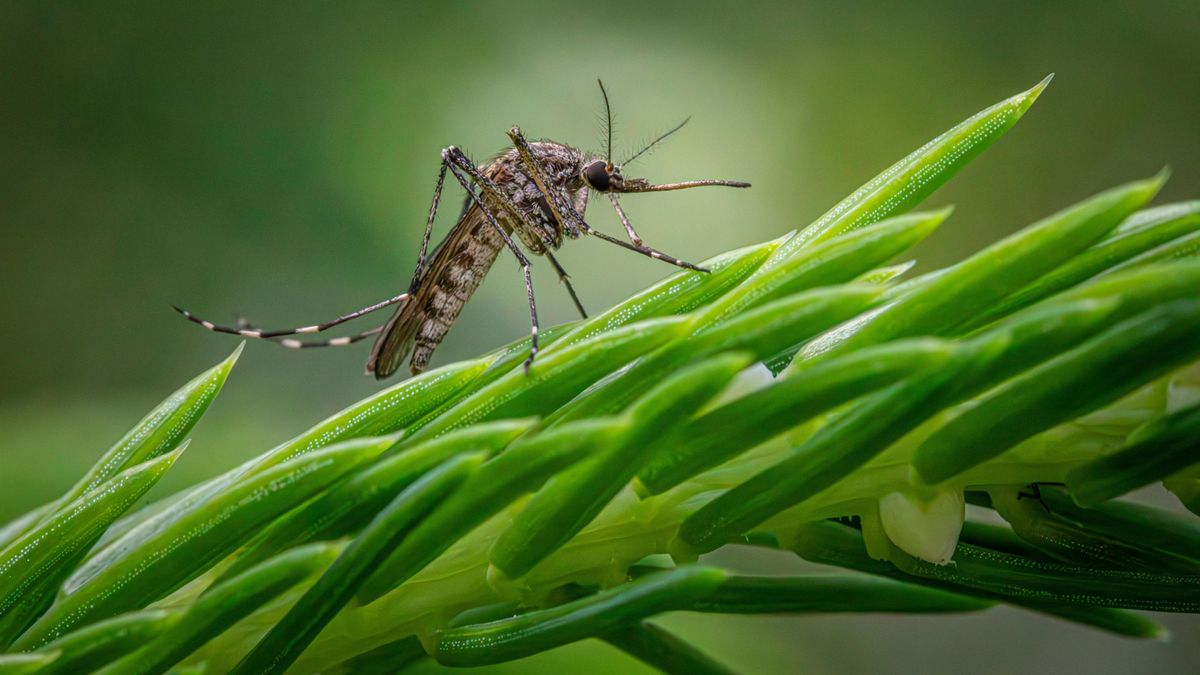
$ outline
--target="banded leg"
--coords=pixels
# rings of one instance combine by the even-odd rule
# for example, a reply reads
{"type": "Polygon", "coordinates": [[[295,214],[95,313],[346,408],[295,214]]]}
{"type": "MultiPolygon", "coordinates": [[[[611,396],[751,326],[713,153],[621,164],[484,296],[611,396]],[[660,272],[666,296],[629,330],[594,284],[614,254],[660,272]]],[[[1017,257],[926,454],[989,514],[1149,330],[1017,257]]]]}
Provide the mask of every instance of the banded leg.
{"type": "Polygon", "coordinates": [[[247,338],[268,339],[300,334],[319,333],[336,326],[406,300],[411,296],[408,292],[399,295],[338,317],[322,323],[302,327],[267,331],[245,327],[234,327],[219,325],[196,316],[190,312],[172,304],[173,309],[190,321],[214,332],[237,335],[247,338]]]}
{"type": "Polygon", "coordinates": [[[631,241],[636,246],[644,246],[643,241],[633,227],[627,216],[620,205],[616,194],[610,192],[608,195],[609,199],[617,213],[619,218],[631,241]]]}
{"type": "MultiPolygon", "coordinates": [[[[289,338],[270,338],[269,340],[286,348],[295,349],[334,347],[349,345],[381,332],[382,327],[377,327],[358,334],[313,341],[306,341],[289,338]]],[[[236,323],[237,329],[255,330],[255,328],[246,317],[238,316],[236,323]]]]}
{"type": "Polygon", "coordinates": [[[306,341],[288,338],[277,339],[272,341],[283,347],[293,349],[299,349],[333,347],[349,345],[369,337],[376,335],[382,331],[383,327],[381,326],[354,335],[338,337],[325,340],[315,341],[306,341]]]}
{"type": "Polygon", "coordinates": [[[635,245],[613,237],[597,230],[581,220],[580,228],[583,232],[597,237],[605,241],[657,260],[661,260],[681,268],[707,273],[709,270],[686,261],[674,257],[652,248],[642,245],[635,245]]]}
{"type": "Polygon", "coordinates": [[[443,151],[443,159],[456,179],[466,191],[471,199],[486,217],[491,225],[498,232],[505,244],[517,259],[522,268],[529,306],[531,325],[531,344],[529,356],[524,363],[524,367],[526,374],[535,359],[538,349],[538,342],[539,324],[532,281],[530,262],[505,229],[500,225],[491,211],[475,191],[472,185],[462,174],[457,164],[451,162],[450,152],[457,149],[452,147],[443,151]]]}

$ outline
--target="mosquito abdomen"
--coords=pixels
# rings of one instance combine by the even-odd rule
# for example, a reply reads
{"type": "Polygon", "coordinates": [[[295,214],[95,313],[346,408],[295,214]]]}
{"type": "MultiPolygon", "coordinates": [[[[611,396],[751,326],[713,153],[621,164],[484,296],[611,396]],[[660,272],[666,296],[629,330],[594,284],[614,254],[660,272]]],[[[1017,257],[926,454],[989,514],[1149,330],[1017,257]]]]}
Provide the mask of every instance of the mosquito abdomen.
{"type": "Polygon", "coordinates": [[[414,374],[425,370],[433,353],[486,275],[504,244],[500,235],[477,210],[465,218],[469,223],[468,236],[454,249],[440,249],[430,269],[427,287],[422,289],[420,312],[414,336],[414,347],[410,365],[414,374]],[[443,255],[447,256],[444,262],[436,259],[443,255]]]}

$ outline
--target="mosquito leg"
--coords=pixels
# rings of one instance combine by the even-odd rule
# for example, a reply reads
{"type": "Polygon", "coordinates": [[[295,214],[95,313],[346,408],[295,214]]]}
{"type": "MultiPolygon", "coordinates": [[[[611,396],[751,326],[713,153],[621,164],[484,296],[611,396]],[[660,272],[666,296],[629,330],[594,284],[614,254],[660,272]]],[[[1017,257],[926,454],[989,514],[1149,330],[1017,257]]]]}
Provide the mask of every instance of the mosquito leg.
{"type": "MultiPolygon", "coordinates": [[[[439,172],[423,237],[419,257],[409,291],[389,299],[338,317],[323,323],[296,328],[266,331],[254,328],[244,317],[238,317],[235,326],[223,326],[201,318],[177,306],[171,306],[187,319],[211,331],[242,336],[248,338],[269,339],[298,334],[317,333],[384,308],[407,300],[418,285],[426,267],[428,248],[433,226],[444,184],[446,165],[443,161],[439,166],[439,172]]],[[[314,342],[306,342],[290,338],[276,342],[288,348],[303,348],[347,345],[381,332],[381,327],[355,335],[314,342]]]]}
{"type": "Polygon", "coordinates": [[[439,204],[443,188],[446,171],[446,164],[443,160],[439,166],[439,172],[425,229],[423,235],[420,253],[412,282],[410,286],[410,294],[414,291],[425,272],[427,261],[428,246],[430,241],[435,218],[439,204]]]}
{"type": "Polygon", "coordinates": [[[585,233],[595,236],[603,240],[654,259],[661,260],[682,268],[707,273],[709,270],[666,254],[657,250],[643,245],[638,246],[610,236],[593,228],[581,220],[580,226],[585,233]]]}
{"type": "Polygon", "coordinates": [[[524,367],[526,374],[534,360],[538,350],[538,341],[539,325],[531,274],[531,266],[529,260],[512,239],[506,230],[499,224],[489,208],[485,205],[468,180],[460,173],[460,169],[456,164],[450,163],[450,151],[454,148],[449,148],[443,151],[443,161],[449,164],[449,168],[456,179],[463,187],[501,237],[505,244],[517,259],[522,268],[529,306],[531,325],[531,344],[529,356],[524,363],[524,367]]]}
{"type": "Polygon", "coordinates": [[[301,349],[343,346],[355,343],[366,338],[377,334],[381,332],[383,327],[380,326],[355,335],[340,337],[317,341],[306,341],[290,338],[272,340],[275,344],[292,349],[301,349]]]}
{"type": "Polygon", "coordinates": [[[531,344],[530,353],[523,366],[526,374],[528,373],[538,350],[538,339],[539,325],[531,275],[531,268],[527,259],[521,261],[529,306],[531,325],[531,344]]]}
{"type": "Polygon", "coordinates": [[[644,247],[643,241],[633,227],[623,209],[620,205],[616,194],[610,192],[608,195],[609,199],[617,213],[619,218],[631,241],[635,246],[644,247]]]}
{"type": "Polygon", "coordinates": [[[551,263],[558,275],[561,282],[565,285],[568,292],[582,318],[586,319],[588,316],[570,281],[570,276],[548,249],[543,253],[551,263]]]}
{"type": "Polygon", "coordinates": [[[323,323],[296,328],[266,331],[262,330],[218,325],[194,315],[188,311],[173,305],[174,309],[190,321],[214,332],[238,335],[246,338],[267,339],[298,334],[318,333],[333,327],[403,301],[410,297],[410,293],[405,293],[344,315],[323,323]]]}
{"type": "MultiPolygon", "coordinates": [[[[631,241],[633,250],[653,258],[665,260],[677,266],[698,271],[708,272],[708,270],[673,257],[644,245],[642,240],[635,230],[620,204],[615,194],[609,193],[609,198],[631,241]]],[[[585,230],[607,241],[629,248],[625,244],[584,224],[585,230]]]]}
{"type": "MultiPolygon", "coordinates": [[[[478,184],[483,193],[497,201],[510,215],[537,232],[540,228],[537,223],[530,222],[527,218],[505,193],[491,180],[482,174],[466,155],[456,146],[448,146],[442,153],[443,163],[448,165],[460,183],[464,180],[462,173],[478,184]]],[[[482,207],[476,195],[473,200],[482,207]]]]}

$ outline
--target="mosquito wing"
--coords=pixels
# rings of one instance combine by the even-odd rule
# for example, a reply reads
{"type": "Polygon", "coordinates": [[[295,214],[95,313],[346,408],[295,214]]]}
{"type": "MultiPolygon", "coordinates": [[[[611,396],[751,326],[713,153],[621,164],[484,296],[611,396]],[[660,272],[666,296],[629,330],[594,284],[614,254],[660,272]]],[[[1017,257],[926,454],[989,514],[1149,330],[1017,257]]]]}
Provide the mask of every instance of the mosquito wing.
{"type": "Polygon", "coordinates": [[[413,301],[416,298],[411,298],[400,306],[384,326],[375,341],[366,368],[367,374],[374,375],[376,379],[384,379],[395,373],[400,364],[411,351],[415,335],[417,307],[413,301]]]}
{"type": "Polygon", "coordinates": [[[424,370],[430,357],[490,268],[503,244],[503,240],[477,205],[468,207],[454,228],[435,249],[426,271],[413,285],[410,298],[399,307],[383,328],[375,342],[365,370],[377,379],[384,379],[395,373],[408,354],[413,353],[411,368],[414,374],[424,370]]]}

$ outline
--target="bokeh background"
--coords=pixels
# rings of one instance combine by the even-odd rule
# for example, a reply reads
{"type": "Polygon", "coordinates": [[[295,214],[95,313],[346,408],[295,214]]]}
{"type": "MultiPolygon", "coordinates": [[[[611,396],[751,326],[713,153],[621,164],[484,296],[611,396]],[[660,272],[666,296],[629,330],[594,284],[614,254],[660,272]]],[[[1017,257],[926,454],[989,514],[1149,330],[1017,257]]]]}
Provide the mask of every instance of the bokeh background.
{"type": "MultiPolygon", "coordinates": [[[[616,113],[618,155],[692,114],[689,127],[629,172],[659,180],[725,176],[754,182],[752,191],[706,190],[626,198],[625,205],[647,241],[690,260],[776,236],[810,221],[884,167],[967,115],[1057,72],[1056,81],[1019,125],[929,202],[959,206],[952,220],[916,252],[925,269],[949,262],[1078,198],[1171,165],[1174,176],[1159,201],[1198,197],[1200,171],[1200,4],[1191,1],[1128,3],[653,2],[551,3],[133,3],[120,0],[101,3],[3,3],[0,24],[0,521],[52,497],[165,394],[233,349],[237,340],[209,334],[173,315],[170,302],[223,321],[242,313],[266,328],[312,323],[392,295],[409,281],[441,148],[454,142],[482,160],[503,147],[508,126],[587,148],[600,148],[598,76],[606,80],[616,113]]],[[[980,616],[951,618],[671,619],[671,625],[748,672],[866,673],[1055,672],[1131,673],[1196,672],[1198,621],[1171,617],[1172,645],[1134,643],[1004,608],[980,616]]],[[[380,387],[361,373],[367,346],[298,353],[252,343],[186,455],[160,487],[160,494],[243,460],[380,387]]],[[[436,366],[524,336],[527,322],[517,267],[503,257],[436,356],[436,366]]],[[[574,242],[560,254],[589,308],[602,308],[672,270],[594,240],[574,242]]],[[[512,668],[590,672],[635,669],[633,661],[579,645],[512,668]]],[[[549,267],[539,262],[536,282],[545,325],[574,317],[549,267]]],[[[795,568],[793,558],[722,559],[757,572],[795,568]]],[[[603,202],[593,202],[589,220],[614,232],[620,227],[603,202]]]]}

